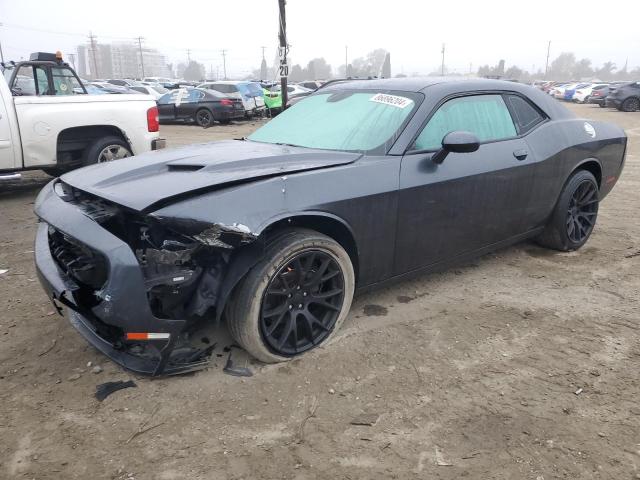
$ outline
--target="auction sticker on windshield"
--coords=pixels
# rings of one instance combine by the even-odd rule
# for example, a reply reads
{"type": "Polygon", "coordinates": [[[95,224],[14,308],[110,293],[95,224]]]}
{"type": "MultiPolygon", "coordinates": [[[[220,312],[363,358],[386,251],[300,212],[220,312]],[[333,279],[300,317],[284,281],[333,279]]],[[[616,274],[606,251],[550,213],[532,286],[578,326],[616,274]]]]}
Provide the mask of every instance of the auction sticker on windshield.
{"type": "Polygon", "coordinates": [[[389,105],[400,108],[404,108],[414,103],[411,99],[404,97],[380,93],[373,96],[370,100],[371,101],[384,104],[389,105]]]}

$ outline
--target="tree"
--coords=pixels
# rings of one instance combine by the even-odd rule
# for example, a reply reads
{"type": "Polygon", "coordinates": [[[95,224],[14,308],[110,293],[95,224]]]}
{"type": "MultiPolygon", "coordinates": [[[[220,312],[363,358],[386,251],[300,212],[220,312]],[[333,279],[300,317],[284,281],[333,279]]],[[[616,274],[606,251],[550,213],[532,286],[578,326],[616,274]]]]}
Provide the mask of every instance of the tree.
{"type": "Polygon", "coordinates": [[[504,76],[506,79],[510,79],[521,80],[525,77],[526,72],[515,65],[510,67],[505,71],[504,76]]]}
{"type": "Polygon", "coordinates": [[[595,73],[598,78],[604,80],[609,80],[613,78],[613,74],[616,69],[615,63],[611,62],[612,61],[608,61],[603,64],[601,68],[597,69],[595,73]]]}
{"type": "Polygon", "coordinates": [[[291,67],[291,69],[289,73],[289,80],[293,82],[297,82],[305,80],[303,71],[302,67],[298,64],[296,64],[291,67]]]}
{"type": "Polygon", "coordinates": [[[591,60],[587,59],[588,58],[584,58],[574,64],[573,75],[574,79],[587,79],[593,76],[593,70],[591,66],[591,60]]]}
{"type": "Polygon", "coordinates": [[[205,79],[206,74],[204,65],[197,62],[193,60],[191,60],[184,70],[183,75],[183,79],[190,81],[197,81],[205,79]]]}
{"type": "Polygon", "coordinates": [[[306,68],[302,70],[304,78],[301,80],[307,80],[328,79],[332,77],[332,70],[330,65],[326,61],[323,57],[313,59],[308,63],[306,68]]]}
{"type": "Polygon", "coordinates": [[[352,76],[358,76],[362,77],[373,76],[380,76],[386,56],[388,52],[384,49],[376,49],[365,56],[367,57],[361,57],[354,59],[351,65],[352,69],[352,76]]]}
{"type": "Polygon", "coordinates": [[[549,77],[558,80],[570,80],[574,72],[576,60],[574,54],[570,52],[563,52],[552,62],[549,71],[549,77]]]}

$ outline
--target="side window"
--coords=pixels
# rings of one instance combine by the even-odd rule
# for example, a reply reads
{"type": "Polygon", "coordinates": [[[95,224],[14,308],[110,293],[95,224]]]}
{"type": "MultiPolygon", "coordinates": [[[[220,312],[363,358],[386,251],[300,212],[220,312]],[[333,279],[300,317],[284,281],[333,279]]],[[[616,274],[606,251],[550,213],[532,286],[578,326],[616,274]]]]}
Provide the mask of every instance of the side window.
{"type": "Polygon", "coordinates": [[[532,130],[535,126],[544,121],[545,117],[531,104],[520,96],[514,95],[508,95],[507,100],[512,112],[520,134],[524,134],[532,130]]]}
{"type": "Polygon", "coordinates": [[[19,94],[24,95],[36,95],[36,89],[33,68],[32,66],[21,66],[18,70],[14,82],[13,87],[19,94]]]}
{"type": "Polygon", "coordinates": [[[490,95],[477,95],[455,98],[444,103],[431,118],[414,143],[414,148],[421,150],[436,150],[440,148],[443,137],[453,131],[467,131],[474,134],[483,142],[508,139],[517,136],[516,129],[508,109],[501,95],[494,94],[490,95]]]}
{"type": "Polygon", "coordinates": [[[53,95],[63,95],[84,94],[82,87],[77,79],[69,69],[55,67],[51,69],[54,89],[53,95]]]}

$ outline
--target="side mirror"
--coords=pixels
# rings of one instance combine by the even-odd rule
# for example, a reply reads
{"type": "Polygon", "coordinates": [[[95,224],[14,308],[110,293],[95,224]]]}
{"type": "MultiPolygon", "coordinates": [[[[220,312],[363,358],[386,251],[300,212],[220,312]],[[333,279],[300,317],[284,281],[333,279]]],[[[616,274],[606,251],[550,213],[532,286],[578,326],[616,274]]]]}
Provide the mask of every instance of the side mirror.
{"type": "Polygon", "coordinates": [[[432,161],[437,164],[441,164],[449,153],[469,153],[479,150],[480,142],[476,135],[472,133],[464,131],[454,131],[446,134],[442,141],[442,148],[433,155],[432,161]]]}

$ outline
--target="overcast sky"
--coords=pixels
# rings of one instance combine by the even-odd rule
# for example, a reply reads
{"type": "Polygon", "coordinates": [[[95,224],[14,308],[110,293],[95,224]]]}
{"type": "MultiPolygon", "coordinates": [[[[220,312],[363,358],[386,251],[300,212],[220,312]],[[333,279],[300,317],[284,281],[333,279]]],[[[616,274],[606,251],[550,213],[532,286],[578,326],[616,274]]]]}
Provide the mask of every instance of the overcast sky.
{"type": "MultiPolygon", "coordinates": [[[[446,65],[451,70],[465,74],[483,64],[495,65],[500,59],[505,59],[507,68],[514,64],[527,70],[544,68],[548,40],[551,40],[551,60],[564,51],[574,52],[577,58],[589,57],[596,67],[609,60],[621,68],[628,57],[629,69],[640,66],[640,35],[637,27],[624,28],[624,18],[640,19],[640,0],[626,0],[609,3],[591,0],[538,2],[534,1],[468,0],[433,1],[419,0],[376,1],[372,0],[287,0],[288,38],[292,63],[306,64],[311,58],[323,56],[335,69],[344,62],[346,44],[350,60],[377,48],[384,48],[391,52],[392,73],[427,74],[439,68],[442,43],[446,44],[446,65]],[[614,18],[612,9],[622,16],[614,18]]],[[[191,49],[191,57],[214,69],[222,64],[221,49],[227,49],[227,68],[229,77],[244,77],[261,64],[261,46],[267,47],[266,54],[269,64],[276,58],[278,15],[277,0],[211,0],[163,1],[110,0],[101,2],[82,0],[0,0],[0,38],[5,60],[25,58],[33,51],[52,51],[75,52],[78,44],[85,42],[90,31],[97,35],[99,43],[144,36],[146,46],[158,48],[174,63],[186,60],[186,49],[191,49]]]]}

